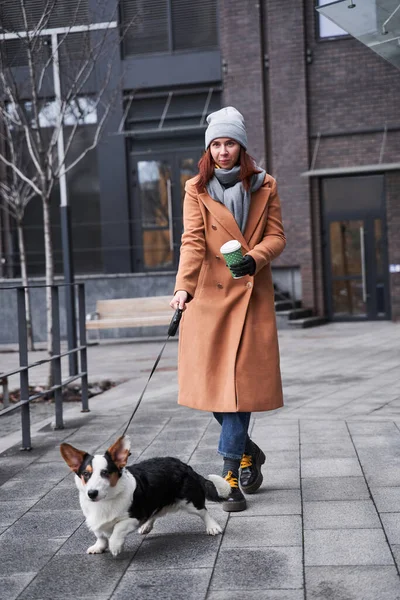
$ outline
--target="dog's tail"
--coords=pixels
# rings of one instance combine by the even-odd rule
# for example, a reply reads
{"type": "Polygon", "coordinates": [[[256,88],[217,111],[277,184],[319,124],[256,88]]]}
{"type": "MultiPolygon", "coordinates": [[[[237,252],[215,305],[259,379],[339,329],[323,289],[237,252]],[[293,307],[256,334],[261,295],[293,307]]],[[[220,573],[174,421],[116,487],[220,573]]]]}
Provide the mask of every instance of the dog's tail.
{"type": "Polygon", "coordinates": [[[207,499],[214,502],[220,502],[227,498],[231,491],[231,486],[225,479],[220,476],[211,474],[213,475],[209,475],[207,479],[204,479],[204,483],[206,495],[207,499]]]}

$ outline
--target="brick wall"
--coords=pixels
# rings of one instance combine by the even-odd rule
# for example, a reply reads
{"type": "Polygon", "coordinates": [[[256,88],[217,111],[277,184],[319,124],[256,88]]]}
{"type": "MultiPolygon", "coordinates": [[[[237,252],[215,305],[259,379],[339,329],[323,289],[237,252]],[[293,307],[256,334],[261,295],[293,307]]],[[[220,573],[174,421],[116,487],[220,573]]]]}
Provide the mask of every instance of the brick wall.
{"type": "MultiPolygon", "coordinates": [[[[400,150],[400,131],[388,131],[382,156],[383,130],[385,126],[396,128],[400,126],[400,114],[398,108],[398,100],[400,93],[400,71],[354,38],[343,38],[330,41],[317,41],[315,22],[317,16],[312,2],[305,2],[307,27],[306,31],[307,47],[311,53],[312,60],[307,69],[309,129],[310,136],[326,132],[336,132],[342,135],[321,139],[315,167],[340,167],[382,163],[399,162],[400,150]],[[381,129],[378,133],[351,133],[358,130],[381,129]]],[[[400,172],[386,172],[386,215],[388,227],[388,250],[389,264],[400,264],[400,238],[398,234],[400,223],[400,172]]],[[[320,198],[318,182],[313,182],[311,201],[313,220],[313,265],[315,276],[315,307],[321,315],[324,305],[322,251],[319,220],[320,198]]],[[[390,280],[392,319],[400,319],[400,274],[391,274],[390,280]]],[[[310,142],[311,152],[317,139],[313,138],[310,142]]]]}
{"type": "Polygon", "coordinates": [[[309,168],[308,142],[306,69],[303,0],[293,0],[289,3],[278,0],[270,0],[264,3],[266,22],[267,51],[269,60],[268,77],[269,104],[268,121],[271,154],[269,164],[271,173],[276,177],[282,202],[283,216],[287,239],[287,246],[284,253],[274,264],[279,265],[299,265],[301,269],[303,299],[304,305],[314,306],[314,288],[312,264],[312,244],[309,190],[309,181],[300,174],[309,168]]]}
{"type": "Polygon", "coordinates": [[[260,10],[257,2],[243,2],[243,0],[221,0],[219,4],[220,44],[223,63],[223,106],[232,105],[244,114],[249,143],[248,151],[261,166],[265,167],[266,162],[263,75],[263,64],[262,60],[260,10]]]}
{"type": "MultiPolygon", "coordinates": [[[[398,99],[400,95],[400,71],[353,38],[341,38],[321,41],[317,39],[314,2],[306,0],[265,0],[260,3],[222,0],[220,4],[220,28],[221,50],[224,62],[224,104],[232,104],[242,111],[246,119],[250,143],[250,152],[260,161],[267,159],[268,170],[277,180],[282,203],[284,223],[288,241],[286,249],[274,266],[301,266],[304,305],[312,306],[321,315],[324,311],[323,270],[319,181],[301,177],[301,173],[309,169],[318,132],[340,134],[321,138],[315,167],[340,167],[400,161],[400,141],[398,99]],[[389,127],[384,152],[381,157],[384,124],[389,127]],[[381,129],[377,132],[354,133],[362,129],[381,129]],[[268,55],[267,67],[263,67],[263,54],[268,55]]],[[[386,208],[387,214],[389,263],[400,264],[400,172],[386,172],[386,208]]],[[[400,319],[400,274],[392,274],[390,278],[392,313],[393,318],[400,319]]]]}
{"type": "Polygon", "coordinates": [[[310,133],[329,131],[339,131],[394,124],[399,125],[398,99],[400,88],[400,71],[357,40],[353,38],[338,38],[334,40],[318,40],[316,35],[314,2],[306,2],[307,9],[307,46],[312,56],[312,62],[308,67],[308,76],[310,133]]]}

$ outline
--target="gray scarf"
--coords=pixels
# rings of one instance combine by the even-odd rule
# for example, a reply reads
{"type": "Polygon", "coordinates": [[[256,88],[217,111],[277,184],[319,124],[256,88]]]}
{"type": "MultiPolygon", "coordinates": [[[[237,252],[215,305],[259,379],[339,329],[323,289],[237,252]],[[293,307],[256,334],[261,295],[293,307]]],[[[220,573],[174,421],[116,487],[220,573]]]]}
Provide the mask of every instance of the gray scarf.
{"type": "Polygon", "coordinates": [[[263,170],[259,173],[253,175],[251,181],[251,187],[249,191],[245,190],[242,184],[238,179],[240,172],[240,166],[236,166],[229,170],[219,169],[214,169],[214,176],[207,185],[207,191],[213,199],[225,205],[234,217],[242,233],[244,233],[248,217],[251,197],[251,193],[257,191],[263,183],[266,172],[263,170]]]}

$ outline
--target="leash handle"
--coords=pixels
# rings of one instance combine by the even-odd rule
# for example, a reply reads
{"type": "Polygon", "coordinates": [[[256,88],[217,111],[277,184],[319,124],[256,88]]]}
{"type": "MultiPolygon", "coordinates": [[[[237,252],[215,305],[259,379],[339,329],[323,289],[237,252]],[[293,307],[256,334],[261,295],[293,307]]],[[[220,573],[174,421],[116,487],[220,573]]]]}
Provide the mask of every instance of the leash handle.
{"type": "Polygon", "coordinates": [[[168,331],[168,337],[174,337],[178,329],[181,318],[183,313],[182,309],[178,308],[175,312],[170,323],[168,331]]]}

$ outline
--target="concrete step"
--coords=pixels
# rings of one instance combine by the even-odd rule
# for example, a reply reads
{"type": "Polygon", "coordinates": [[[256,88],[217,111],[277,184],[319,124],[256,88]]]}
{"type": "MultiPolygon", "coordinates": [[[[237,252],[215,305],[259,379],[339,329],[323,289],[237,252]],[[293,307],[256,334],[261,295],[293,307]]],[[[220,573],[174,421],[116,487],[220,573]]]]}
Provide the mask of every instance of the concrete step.
{"type": "Polygon", "coordinates": [[[294,310],[298,308],[301,308],[301,301],[295,301],[294,304],[291,300],[287,299],[289,300],[276,300],[275,303],[275,309],[276,311],[281,313],[282,311],[287,312],[291,310],[294,310]]]}
{"type": "Polygon", "coordinates": [[[297,308],[289,312],[289,319],[290,321],[299,319],[308,318],[313,316],[313,312],[312,309],[302,308],[297,308]]]}
{"type": "Polygon", "coordinates": [[[289,320],[294,320],[313,316],[313,312],[312,309],[302,308],[292,308],[288,310],[281,310],[278,312],[279,316],[285,317],[289,320]]]}
{"type": "Polygon", "coordinates": [[[327,323],[327,319],[324,317],[314,316],[302,318],[299,319],[289,320],[288,323],[290,327],[301,328],[308,328],[322,325],[327,323]]]}

